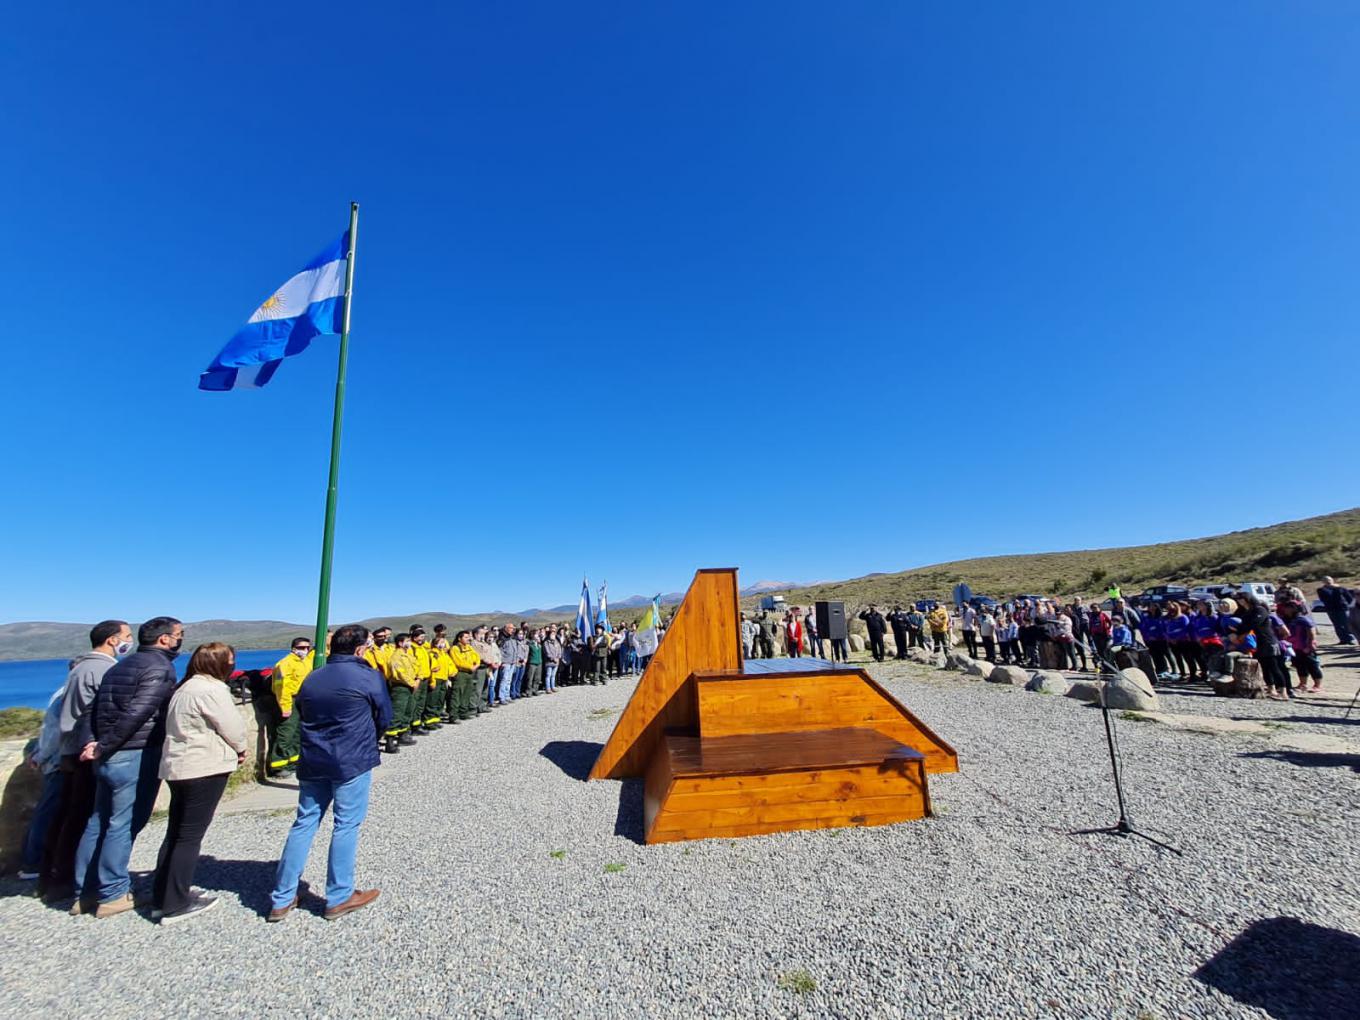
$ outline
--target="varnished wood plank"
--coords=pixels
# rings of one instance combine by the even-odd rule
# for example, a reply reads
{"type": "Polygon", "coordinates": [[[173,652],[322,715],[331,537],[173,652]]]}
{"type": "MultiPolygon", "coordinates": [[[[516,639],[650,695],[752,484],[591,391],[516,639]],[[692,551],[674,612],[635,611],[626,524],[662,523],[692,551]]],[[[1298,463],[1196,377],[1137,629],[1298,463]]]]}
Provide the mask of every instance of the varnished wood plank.
{"type": "Polygon", "coordinates": [[[646,841],[650,844],[657,844],[707,838],[738,838],[798,830],[817,830],[831,828],[878,826],[916,820],[921,816],[902,816],[896,813],[886,815],[868,816],[851,816],[800,820],[795,822],[779,822],[757,823],[696,830],[664,830],[656,833],[646,841]]]}
{"type": "Polygon", "coordinates": [[[891,759],[920,757],[918,753],[872,728],[837,728],[791,733],[755,733],[713,737],[667,736],[664,750],[670,757],[669,769],[676,778],[706,774],[762,773],[778,771],[836,768],[870,764],[877,765],[891,759]]]}
{"type": "Polygon", "coordinates": [[[697,670],[738,670],[741,663],[736,574],[734,569],[698,571],[676,615],[592,769],[592,779],[643,775],[665,730],[698,726],[696,694],[688,677],[697,670]]]}

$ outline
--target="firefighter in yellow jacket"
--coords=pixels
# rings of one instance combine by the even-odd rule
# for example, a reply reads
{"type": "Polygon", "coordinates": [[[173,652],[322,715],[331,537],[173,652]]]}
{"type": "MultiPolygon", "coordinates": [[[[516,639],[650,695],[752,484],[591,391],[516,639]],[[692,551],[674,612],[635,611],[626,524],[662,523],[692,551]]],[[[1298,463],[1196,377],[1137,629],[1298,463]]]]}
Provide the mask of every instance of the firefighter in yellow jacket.
{"type": "Polygon", "coordinates": [[[437,727],[450,720],[446,711],[447,690],[449,678],[452,674],[452,663],[448,653],[449,645],[448,639],[441,635],[436,637],[430,650],[431,664],[431,672],[430,687],[425,710],[425,723],[427,727],[437,727]]]}
{"type": "Polygon", "coordinates": [[[432,650],[423,627],[415,625],[410,628],[411,649],[416,661],[419,682],[413,696],[411,716],[411,734],[420,735],[433,728],[426,725],[426,708],[429,700],[432,671],[432,650]]]}
{"type": "Polygon", "coordinates": [[[448,652],[454,672],[449,684],[449,713],[451,720],[455,722],[471,718],[478,714],[480,694],[480,685],[477,678],[477,672],[482,665],[481,656],[473,646],[471,631],[464,630],[457,633],[455,645],[448,652]]]}
{"type": "Polygon", "coordinates": [[[390,679],[390,663],[396,648],[395,644],[391,642],[391,627],[382,627],[372,633],[372,644],[364,649],[362,657],[367,663],[381,674],[385,680],[390,679]]]}
{"type": "Polygon", "coordinates": [[[403,632],[395,636],[393,653],[388,664],[388,689],[393,708],[392,723],[385,735],[385,750],[389,753],[397,753],[398,747],[416,743],[409,732],[412,716],[414,693],[419,685],[418,664],[412,648],[410,635],[403,632]]]}
{"type": "Polygon", "coordinates": [[[292,641],[289,654],[274,665],[272,677],[272,691],[279,710],[273,720],[269,741],[268,772],[272,775],[292,772],[296,767],[300,754],[300,720],[294,709],[293,700],[306,677],[312,670],[314,659],[311,640],[299,636],[292,641]]]}

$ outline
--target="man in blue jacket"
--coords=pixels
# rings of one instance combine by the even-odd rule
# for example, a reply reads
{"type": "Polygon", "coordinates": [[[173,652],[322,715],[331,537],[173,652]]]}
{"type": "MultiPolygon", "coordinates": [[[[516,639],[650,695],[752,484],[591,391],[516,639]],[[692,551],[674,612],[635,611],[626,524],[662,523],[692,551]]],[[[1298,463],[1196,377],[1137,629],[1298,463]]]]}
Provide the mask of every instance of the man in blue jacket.
{"type": "Polygon", "coordinates": [[[298,811],[278,864],[268,921],[281,922],[297,903],[298,884],[320,821],[328,807],[333,807],[334,823],[329,852],[325,918],[330,921],[367,905],[379,896],[379,889],[355,890],[354,875],[359,830],[367,812],[372,769],[380,763],[379,742],[391,723],[392,709],[384,677],[358,655],[369,643],[369,630],[357,624],[340,627],[332,637],[330,658],[324,666],[311,673],[293,701],[301,720],[301,753],[297,771],[299,783],[298,811]]]}
{"type": "Polygon", "coordinates": [[[70,913],[79,914],[93,909],[96,917],[105,918],[133,909],[128,868],[133,842],[151,816],[160,784],[159,773],[167,706],[176,684],[174,660],[183,642],[184,630],[180,621],[170,617],[158,617],[141,624],[138,633],[138,650],[105,671],[88,713],[81,723],[81,761],[93,763],[96,784],[95,805],[76,852],[75,877],[78,895],[70,913]]]}

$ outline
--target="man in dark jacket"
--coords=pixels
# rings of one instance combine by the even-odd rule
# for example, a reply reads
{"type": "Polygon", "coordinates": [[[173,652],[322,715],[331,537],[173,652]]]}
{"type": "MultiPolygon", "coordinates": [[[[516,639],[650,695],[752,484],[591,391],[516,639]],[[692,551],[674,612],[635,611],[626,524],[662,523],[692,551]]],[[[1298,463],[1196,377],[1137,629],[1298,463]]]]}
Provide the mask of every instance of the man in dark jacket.
{"type": "Polygon", "coordinates": [[[907,614],[900,605],[896,605],[886,618],[893,631],[896,647],[896,659],[905,659],[909,641],[908,630],[910,623],[907,614]]]}
{"type": "Polygon", "coordinates": [[[293,702],[301,718],[301,753],[298,767],[299,799],[297,814],[278,864],[268,921],[281,922],[296,904],[298,886],[317,828],[328,806],[333,808],[334,822],[329,853],[325,916],[329,921],[366,906],[379,896],[379,889],[355,890],[354,873],[359,831],[367,812],[372,770],[381,762],[377,744],[391,723],[392,707],[383,676],[357,656],[369,642],[369,630],[359,625],[345,625],[334,632],[328,663],[311,674],[293,702]]]}
{"type": "Polygon", "coordinates": [[[97,918],[112,916],[133,908],[128,868],[133,842],[150,817],[160,785],[159,770],[167,705],[177,683],[173,661],[183,642],[183,625],[172,617],[157,617],[140,625],[137,651],[106,670],[82,726],[83,747],[80,760],[95,763],[96,805],[77,849],[75,875],[78,895],[70,913],[77,914],[93,909],[97,918]]]}
{"type": "Polygon", "coordinates": [[[865,623],[868,634],[870,649],[875,661],[883,662],[885,654],[885,648],[884,637],[887,625],[884,616],[877,610],[876,606],[871,605],[859,614],[859,618],[865,623]]]}
{"type": "Polygon", "coordinates": [[[1336,585],[1332,577],[1325,577],[1323,585],[1318,588],[1317,595],[1332,623],[1339,643],[1345,645],[1355,644],[1356,639],[1349,626],[1348,614],[1355,601],[1354,595],[1346,588],[1336,585]]]}

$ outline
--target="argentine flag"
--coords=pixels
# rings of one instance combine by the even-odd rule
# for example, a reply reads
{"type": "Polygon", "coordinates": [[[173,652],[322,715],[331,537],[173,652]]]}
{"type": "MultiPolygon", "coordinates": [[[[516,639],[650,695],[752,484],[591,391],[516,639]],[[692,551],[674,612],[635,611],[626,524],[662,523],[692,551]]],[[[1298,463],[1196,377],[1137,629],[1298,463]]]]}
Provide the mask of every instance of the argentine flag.
{"type": "Polygon", "coordinates": [[[612,628],[607,615],[607,582],[601,586],[599,594],[599,600],[598,615],[596,621],[597,625],[602,625],[607,633],[612,633],[612,628]]]}
{"type": "Polygon", "coordinates": [[[200,377],[199,389],[213,391],[262,387],[271,379],[283,359],[303,352],[316,335],[341,333],[343,324],[344,292],[350,245],[348,230],[265,301],[226,345],[200,377]]]}
{"type": "Polygon", "coordinates": [[[588,642],[593,634],[593,628],[591,624],[592,614],[588,584],[587,580],[583,578],[583,583],[580,597],[576,624],[577,629],[583,640],[588,642]]]}

